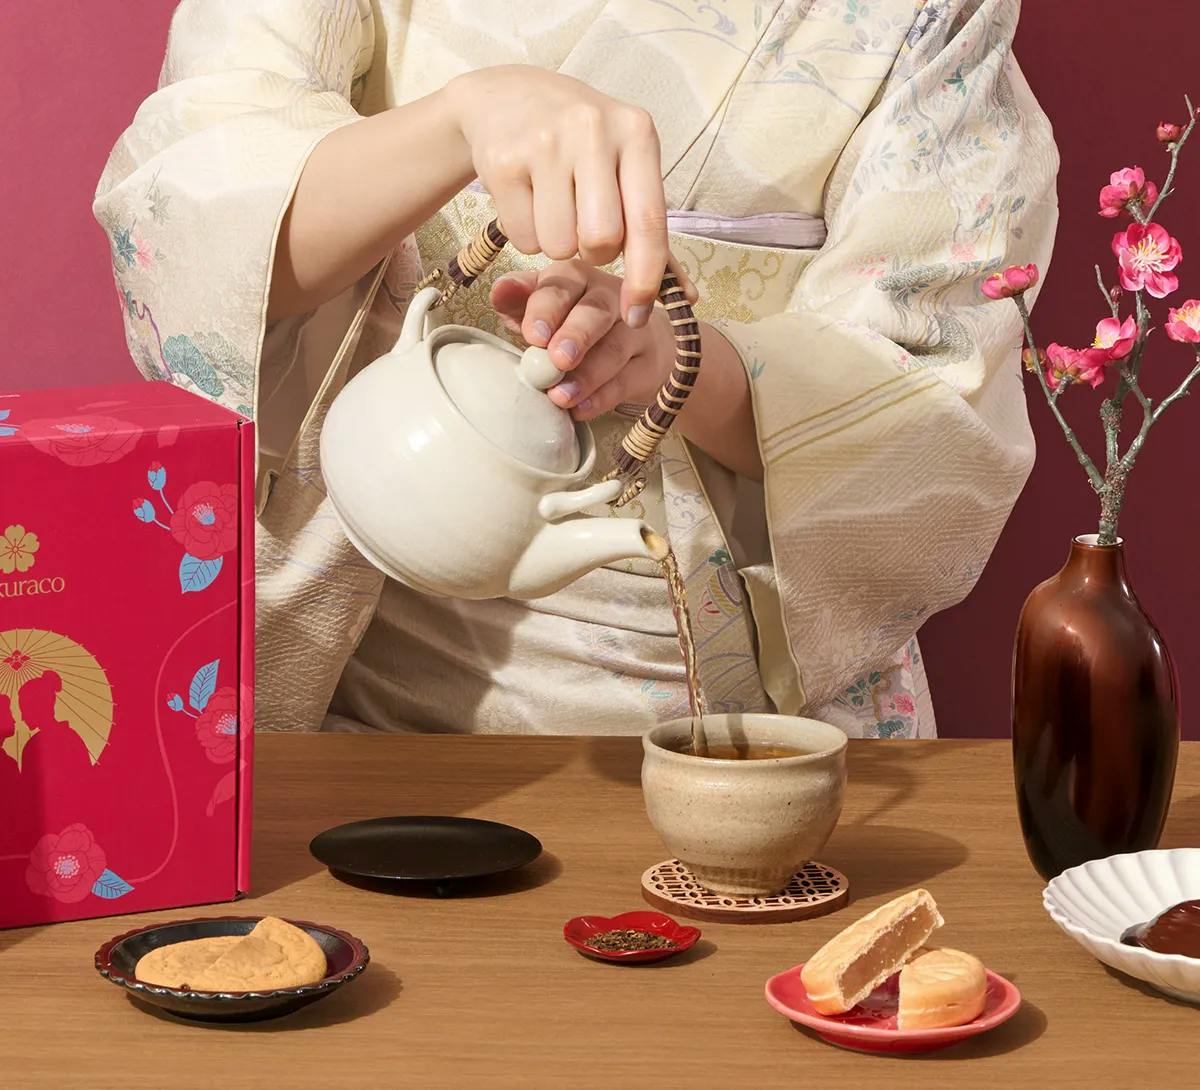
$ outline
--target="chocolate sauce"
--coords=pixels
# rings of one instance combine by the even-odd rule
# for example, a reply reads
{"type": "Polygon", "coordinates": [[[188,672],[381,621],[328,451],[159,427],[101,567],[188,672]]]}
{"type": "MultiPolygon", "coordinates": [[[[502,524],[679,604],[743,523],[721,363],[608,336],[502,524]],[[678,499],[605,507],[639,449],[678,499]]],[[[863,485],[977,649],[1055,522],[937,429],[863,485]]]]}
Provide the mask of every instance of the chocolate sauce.
{"type": "Polygon", "coordinates": [[[1200,959],[1200,898],[1182,902],[1166,910],[1152,920],[1130,928],[1123,934],[1121,940],[1124,944],[1141,947],[1164,954],[1178,954],[1200,959]]]}

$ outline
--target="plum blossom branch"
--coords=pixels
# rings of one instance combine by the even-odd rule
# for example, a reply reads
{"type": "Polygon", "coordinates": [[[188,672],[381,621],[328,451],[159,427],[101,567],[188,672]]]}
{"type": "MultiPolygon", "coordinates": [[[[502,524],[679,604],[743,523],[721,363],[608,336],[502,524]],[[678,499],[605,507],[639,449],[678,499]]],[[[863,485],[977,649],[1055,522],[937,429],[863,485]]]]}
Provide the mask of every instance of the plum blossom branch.
{"type": "Polygon", "coordinates": [[[1167,175],[1161,193],[1153,203],[1147,215],[1147,220],[1152,220],[1164,200],[1171,194],[1180,154],[1183,147],[1192,133],[1197,121],[1196,113],[1189,96],[1184,96],[1189,120],[1176,139],[1167,145],[1170,149],[1171,159],[1167,175]]]}
{"type": "Polygon", "coordinates": [[[1119,318],[1119,304],[1114,294],[1105,284],[1100,266],[1098,264],[1094,266],[1095,270],[1097,285],[1106,305],[1110,308],[1112,317],[1119,318]]]}
{"type": "Polygon", "coordinates": [[[1189,394],[1192,384],[1200,381],[1200,299],[1194,298],[1170,310],[1164,329],[1169,340],[1191,345],[1196,364],[1177,386],[1156,405],[1142,386],[1142,366],[1154,326],[1149,301],[1163,299],[1180,287],[1175,270],[1184,257],[1179,243],[1155,218],[1167,197],[1173,195],[1180,154],[1200,119],[1188,97],[1186,125],[1160,122],[1156,135],[1171,157],[1161,191],[1139,166],[1114,171],[1099,195],[1099,214],[1107,219],[1124,215],[1134,222],[1112,238],[1112,249],[1117,261],[1119,287],[1108,288],[1101,266],[1094,267],[1096,284],[1109,314],[1097,324],[1093,343],[1078,349],[1051,342],[1043,353],[1034,337],[1024,293],[1039,281],[1036,265],[1012,266],[985,278],[980,289],[989,299],[1011,299],[1020,314],[1026,347],[1022,355],[1028,369],[1035,374],[1051,411],[1100,500],[1099,545],[1115,544],[1117,527],[1130,474],[1151,430],[1168,408],[1189,394]],[[1117,376],[1116,391],[1099,405],[1106,455],[1104,473],[1100,472],[1061,413],[1058,403],[1065,389],[1082,384],[1100,387],[1110,371],[1117,376]],[[1122,454],[1120,442],[1125,403],[1131,394],[1142,409],[1136,433],[1122,454]],[[1134,314],[1121,319],[1121,291],[1132,295],[1134,314]]]}
{"type": "MultiPolygon", "coordinates": [[[[1084,469],[1094,489],[1098,492],[1103,488],[1103,477],[1080,443],[1073,430],[1066,421],[1057,405],[1059,391],[1065,388],[1065,384],[1053,391],[1049,385],[1044,368],[1036,366],[1035,371],[1048,403],[1068,442],[1074,451],[1080,464],[1084,469]]],[[[1036,358],[1039,352],[1031,327],[1028,309],[1021,295],[1015,295],[1013,299],[1021,316],[1027,345],[1036,358]]]]}
{"type": "Polygon", "coordinates": [[[1196,365],[1172,393],[1163,398],[1154,412],[1154,421],[1156,422],[1167,408],[1182,397],[1188,396],[1190,392],[1189,388],[1192,382],[1200,376],[1200,349],[1196,349],[1196,365]]]}

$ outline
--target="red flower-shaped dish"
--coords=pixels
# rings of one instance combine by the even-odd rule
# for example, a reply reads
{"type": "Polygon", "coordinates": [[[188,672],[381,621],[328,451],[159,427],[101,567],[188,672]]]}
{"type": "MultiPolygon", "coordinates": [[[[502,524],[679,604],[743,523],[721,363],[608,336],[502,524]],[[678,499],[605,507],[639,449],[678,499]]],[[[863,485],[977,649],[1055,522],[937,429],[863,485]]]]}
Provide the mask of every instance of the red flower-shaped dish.
{"type": "Polygon", "coordinates": [[[899,1030],[897,1024],[899,974],[895,974],[869,997],[850,1011],[840,1015],[823,1015],[814,1010],[801,978],[802,964],[768,979],[765,989],[766,1001],[776,1010],[793,1021],[812,1029],[824,1040],[839,1046],[860,1051],[897,1054],[929,1052],[950,1046],[991,1029],[1009,1019],[1020,1006],[1021,998],[1017,987],[997,974],[987,970],[987,995],[983,1012],[971,1022],[960,1026],[931,1029],[899,1030]]]}
{"type": "Polygon", "coordinates": [[[211,917],[147,926],[113,938],[95,953],[95,966],[102,976],[125,990],[132,999],[158,1007],[180,1018],[203,1022],[248,1022],[280,1017],[315,1002],[363,972],[369,961],[369,951],[359,938],[333,928],[296,920],[286,921],[307,932],[323,950],[328,967],[324,979],[309,985],[252,992],[209,992],[152,985],[136,979],[134,972],[138,960],[150,951],[166,945],[199,938],[248,934],[262,917],[211,917]]]}
{"type": "Polygon", "coordinates": [[[698,928],[682,925],[666,915],[650,911],[632,911],[609,918],[597,916],[582,916],[571,919],[564,925],[563,936],[568,943],[587,956],[608,961],[630,963],[642,963],[662,960],[679,954],[695,945],[701,933],[698,928]],[[594,936],[613,930],[638,930],[660,935],[673,942],[674,946],[624,951],[609,951],[595,948],[588,944],[594,936]]]}

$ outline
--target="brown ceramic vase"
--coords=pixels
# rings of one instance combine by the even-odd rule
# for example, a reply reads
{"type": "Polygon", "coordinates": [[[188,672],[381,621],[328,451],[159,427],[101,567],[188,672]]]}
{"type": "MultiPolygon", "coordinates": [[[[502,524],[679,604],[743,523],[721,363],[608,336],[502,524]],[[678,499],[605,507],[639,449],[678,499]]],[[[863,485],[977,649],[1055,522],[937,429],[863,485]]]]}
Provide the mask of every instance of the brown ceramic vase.
{"type": "Polygon", "coordinates": [[[1019,619],[1013,663],[1013,757],[1020,819],[1029,857],[1044,879],[1091,859],[1156,847],[1161,834],[1173,786],[1179,740],[1178,686],[1172,661],[1160,633],[1142,608],[1128,582],[1122,545],[1099,546],[1095,534],[1074,539],[1065,567],[1030,593],[1019,619]]]}

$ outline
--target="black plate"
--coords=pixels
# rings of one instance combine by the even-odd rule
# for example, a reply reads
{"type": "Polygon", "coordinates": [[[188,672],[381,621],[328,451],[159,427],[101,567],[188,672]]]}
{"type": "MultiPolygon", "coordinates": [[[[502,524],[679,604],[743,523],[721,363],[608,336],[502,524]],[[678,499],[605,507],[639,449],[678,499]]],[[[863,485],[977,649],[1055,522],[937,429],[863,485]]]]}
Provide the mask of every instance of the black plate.
{"type": "Polygon", "coordinates": [[[296,920],[287,921],[307,932],[321,946],[327,961],[327,975],[315,984],[257,992],[204,992],[171,988],[139,982],[133,974],[140,957],[162,946],[198,938],[248,934],[262,917],[218,917],[178,921],[143,928],[112,938],[95,955],[96,969],[107,979],[126,990],[132,999],[162,1008],[177,1017],[204,1022],[250,1022],[280,1017],[308,1005],[361,974],[370,960],[366,945],[352,935],[329,927],[296,920]]]}
{"type": "Polygon", "coordinates": [[[319,834],[310,844],[311,854],[338,876],[389,882],[432,882],[440,895],[450,894],[456,882],[488,877],[508,872],[532,862],[543,851],[540,842],[531,834],[504,824],[472,818],[407,816],[371,819],[339,826],[319,834]]]}

